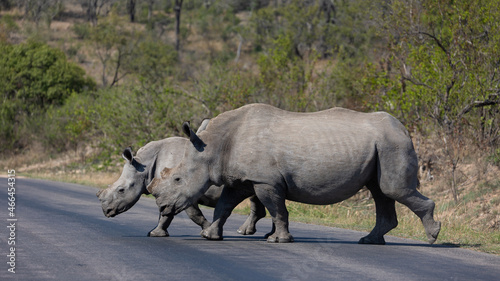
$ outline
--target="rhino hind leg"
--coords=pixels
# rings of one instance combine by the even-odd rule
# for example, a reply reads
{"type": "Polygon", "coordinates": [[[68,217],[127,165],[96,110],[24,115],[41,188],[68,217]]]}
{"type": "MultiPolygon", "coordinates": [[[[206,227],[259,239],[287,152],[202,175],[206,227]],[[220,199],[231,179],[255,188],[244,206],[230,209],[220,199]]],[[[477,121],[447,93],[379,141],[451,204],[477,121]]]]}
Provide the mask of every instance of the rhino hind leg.
{"type": "Polygon", "coordinates": [[[386,181],[380,183],[381,191],[387,196],[406,206],[420,218],[424,227],[430,244],[433,244],[436,240],[440,231],[441,223],[434,220],[434,213],[435,203],[430,199],[421,194],[417,189],[418,184],[419,184],[417,176],[417,165],[412,165],[415,169],[399,171],[393,171],[394,177],[390,178],[386,181]]]}
{"type": "Polygon", "coordinates": [[[430,244],[434,243],[438,236],[441,227],[441,223],[434,220],[433,216],[434,214],[435,203],[430,199],[421,194],[417,189],[419,184],[418,177],[418,163],[417,156],[413,148],[411,141],[397,144],[400,150],[387,149],[387,147],[380,147],[379,154],[379,160],[378,183],[382,192],[385,196],[389,197],[406,206],[419,217],[422,222],[430,244]]]}
{"type": "Polygon", "coordinates": [[[433,217],[435,207],[435,203],[430,199],[426,197],[420,193],[416,190],[406,196],[396,200],[405,205],[411,209],[421,220],[425,230],[429,243],[432,244],[436,241],[441,228],[441,224],[439,221],[435,221],[433,217]]]}
{"type": "Polygon", "coordinates": [[[250,197],[251,206],[251,210],[250,214],[247,219],[244,223],[237,231],[239,234],[246,235],[253,235],[256,231],[256,224],[260,219],[265,217],[266,213],[264,205],[260,202],[256,196],[251,196],[253,197],[250,197]]]}
{"type": "Polygon", "coordinates": [[[361,244],[376,244],[383,245],[385,244],[385,240],[383,236],[398,225],[397,217],[395,207],[395,200],[388,197],[382,193],[378,184],[367,185],[374,199],[376,208],[376,224],[374,228],[370,233],[370,234],[360,239],[358,243],[361,244]]]}

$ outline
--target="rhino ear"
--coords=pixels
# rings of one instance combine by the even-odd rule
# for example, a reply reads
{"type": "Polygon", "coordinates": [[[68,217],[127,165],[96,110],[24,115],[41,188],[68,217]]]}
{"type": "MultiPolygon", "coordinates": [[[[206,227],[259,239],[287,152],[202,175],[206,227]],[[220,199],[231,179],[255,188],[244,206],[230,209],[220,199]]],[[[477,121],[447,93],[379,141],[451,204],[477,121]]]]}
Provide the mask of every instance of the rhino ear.
{"type": "Polygon", "coordinates": [[[152,165],[151,166],[149,170],[149,171],[148,175],[150,179],[154,179],[155,174],[156,172],[157,160],[158,156],[156,155],[152,165]]]}
{"type": "Polygon", "coordinates": [[[187,121],[183,123],[182,128],[182,129],[184,133],[185,134],[189,137],[191,136],[191,132],[192,132],[190,125],[190,123],[191,122],[187,121]]]}
{"type": "Polygon", "coordinates": [[[133,154],[132,149],[131,147],[127,147],[122,153],[122,157],[130,163],[132,163],[133,158],[133,154]]]}
{"type": "Polygon", "coordinates": [[[184,122],[184,123],[182,126],[183,132],[188,136],[190,140],[197,150],[201,152],[204,151],[204,148],[206,145],[196,134],[191,128],[189,122],[184,122]]]}

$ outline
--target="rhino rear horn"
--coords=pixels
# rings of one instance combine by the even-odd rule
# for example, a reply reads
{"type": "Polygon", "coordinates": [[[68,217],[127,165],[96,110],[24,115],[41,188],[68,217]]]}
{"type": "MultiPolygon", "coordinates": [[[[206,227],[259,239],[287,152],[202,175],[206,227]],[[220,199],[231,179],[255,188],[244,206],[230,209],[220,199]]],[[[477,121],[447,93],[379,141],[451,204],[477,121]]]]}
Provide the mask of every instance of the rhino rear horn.
{"type": "Polygon", "coordinates": [[[209,118],[205,118],[200,125],[200,126],[196,132],[196,134],[198,134],[206,129],[206,127],[207,127],[210,120],[209,118]]]}
{"type": "Polygon", "coordinates": [[[150,194],[151,194],[155,195],[155,189],[159,183],[161,181],[157,178],[154,178],[146,188],[147,192],[150,194]]]}
{"type": "Polygon", "coordinates": [[[96,193],[97,198],[98,197],[100,197],[100,196],[103,192],[105,190],[102,189],[100,190],[96,193]]]}
{"type": "Polygon", "coordinates": [[[133,154],[132,149],[131,147],[126,147],[128,148],[125,148],[122,154],[122,157],[130,163],[132,163],[133,158],[133,154]]]}
{"type": "Polygon", "coordinates": [[[182,126],[182,129],[184,133],[188,136],[190,140],[198,151],[200,152],[204,151],[204,148],[206,145],[196,134],[191,128],[189,122],[184,122],[182,126]]]}

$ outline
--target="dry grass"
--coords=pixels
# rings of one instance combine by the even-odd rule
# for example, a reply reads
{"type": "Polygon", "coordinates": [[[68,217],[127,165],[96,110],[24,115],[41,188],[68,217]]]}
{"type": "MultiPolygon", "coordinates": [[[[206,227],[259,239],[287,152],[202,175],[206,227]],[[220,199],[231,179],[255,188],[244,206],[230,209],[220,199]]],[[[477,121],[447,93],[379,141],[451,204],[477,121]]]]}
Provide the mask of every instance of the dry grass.
{"type": "Polygon", "coordinates": [[[113,162],[117,164],[112,167],[105,167],[101,164],[89,164],[88,160],[92,158],[96,151],[89,146],[66,152],[54,156],[46,153],[41,145],[36,143],[23,153],[6,156],[0,158],[4,171],[15,169],[17,174],[23,176],[66,182],[76,183],[103,188],[117,180],[120,175],[123,163],[118,155],[113,162]]]}

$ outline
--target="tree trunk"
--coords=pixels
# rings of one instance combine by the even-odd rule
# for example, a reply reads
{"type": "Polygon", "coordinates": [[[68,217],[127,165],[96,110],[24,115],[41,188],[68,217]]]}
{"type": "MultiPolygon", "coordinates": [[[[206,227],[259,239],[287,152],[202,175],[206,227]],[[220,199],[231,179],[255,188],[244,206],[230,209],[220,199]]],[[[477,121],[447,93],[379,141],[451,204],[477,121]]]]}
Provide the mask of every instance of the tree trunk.
{"type": "Polygon", "coordinates": [[[103,61],[102,64],[102,81],[103,87],[106,87],[107,85],[106,70],[106,62],[103,61]]]}
{"type": "Polygon", "coordinates": [[[332,0],[322,0],[321,3],[321,7],[322,9],[325,13],[325,19],[326,19],[325,23],[330,23],[335,24],[335,20],[336,10],[334,4],[332,0]]]}
{"type": "Polygon", "coordinates": [[[153,11],[153,6],[155,1],[153,0],[149,0],[148,3],[148,23],[151,24],[153,11]]]}
{"type": "Polygon", "coordinates": [[[180,20],[182,5],[183,0],[175,0],[175,7],[174,7],[176,22],[175,30],[176,38],[176,42],[175,47],[176,51],[179,51],[180,49],[180,20]]]}
{"type": "Polygon", "coordinates": [[[127,6],[127,10],[129,14],[130,18],[130,22],[135,22],[135,16],[136,4],[136,0],[128,0],[127,6]]]}
{"type": "Polygon", "coordinates": [[[236,56],[235,60],[236,64],[239,60],[241,52],[241,50],[243,42],[243,37],[239,34],[238,33],[239,42],[236,56]]]}
{"type": "Polygon", "coordinates": [[[454,201],[458,203],[458,189],[457,184],[456,173],[458,162],[458,158],[457,161],[452,163],[452,172],[451,170],[452,176],[452,193],[454,200],[454,201]]]}
{"type": "Polygon", "coordinates": [[[97,26],[97,16],[98,0],[88,0],[87,14],[87,18],[89,22],[91,22],[93,26],[97,26]]]}

